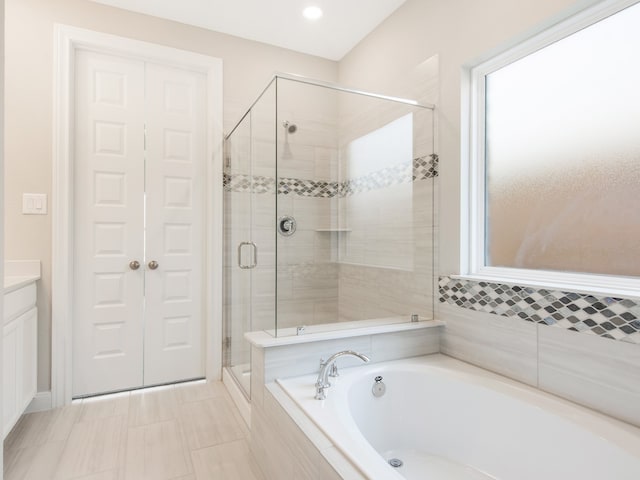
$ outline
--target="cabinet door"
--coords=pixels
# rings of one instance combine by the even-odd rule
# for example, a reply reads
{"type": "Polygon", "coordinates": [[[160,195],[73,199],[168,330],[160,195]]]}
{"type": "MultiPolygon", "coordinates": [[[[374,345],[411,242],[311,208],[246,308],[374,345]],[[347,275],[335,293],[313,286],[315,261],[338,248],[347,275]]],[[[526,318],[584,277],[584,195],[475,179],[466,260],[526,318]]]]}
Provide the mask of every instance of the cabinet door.
{"type": "Polygon", "coordinates": [[[22,352],[21,385],[20,394],[18,398],[19,402],[19,413],[21,414],[28,406],[36,394],[37,384],[37,308],[34,307],[20,317],[22,325],[22,352]]]}
{"type": "Polygon", "coordinates": [[[7,435],[15,423],[19,415],[18,410],[18,383],[20,379],[20,368],[21,358],[20,354],[21,330],[21,324],[17,319],[4,326],[3,331],[3,377],[2,381],[3,409],[3,438],[7,435]]]}

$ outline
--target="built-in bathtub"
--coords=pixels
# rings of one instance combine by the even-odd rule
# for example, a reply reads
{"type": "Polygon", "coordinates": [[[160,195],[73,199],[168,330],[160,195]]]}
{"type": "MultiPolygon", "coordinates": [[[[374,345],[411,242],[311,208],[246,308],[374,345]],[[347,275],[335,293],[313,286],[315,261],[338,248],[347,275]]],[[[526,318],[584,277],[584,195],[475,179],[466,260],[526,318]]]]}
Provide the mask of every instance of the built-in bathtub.
{"type": "Polygon", "coordinates": [[[437,354],[403,360],[343,369],[327,391],[327,400],[320,401],[313,398],[316,374],[277,381],[282,388],[360,471],[373,480],[398,479],[433,479],[572,480],[636,480],[640,479],[640,429],[623,423],[527,386],[445,356],[437,354]],[[376,376],[381,376],[387,392],[381,397],[374,397],[372,390],[376,376]],[[398,458],[404,464],[394,469],[387,462],[398,458]]]}

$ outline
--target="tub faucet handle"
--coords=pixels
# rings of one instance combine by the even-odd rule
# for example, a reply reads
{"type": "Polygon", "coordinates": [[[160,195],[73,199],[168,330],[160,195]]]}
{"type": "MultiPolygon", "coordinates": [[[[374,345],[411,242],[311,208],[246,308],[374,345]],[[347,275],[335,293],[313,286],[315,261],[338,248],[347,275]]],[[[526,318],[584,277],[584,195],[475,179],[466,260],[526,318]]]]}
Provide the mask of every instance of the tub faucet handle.
{"type": "Polygon", "coordinates": [[[321,382],[321,375],[320,375],[323,370],[325,370],[327,363],[323,358],[320,359],[319,370],[319,375],[317,383],[316,381],[316,386],[326,388],[331,386],[331,383],[330,383],[327,378],[325,382],[321,382]]]}
{"type": "MultiPolygon", "coordinates": [[[[320,369],[316,383],[315,382],[316,393],[314,398],[318,400],[322,400],[326,399],[326,388],[330,387],[330,384],[328,380],[329,372],[334,372],[333,368],[337,359],[343,356],[351,356],[356,357],[366,363],[370,361],[369,357],[363,354],[350,350],[346,350],[337,353],[328,358],[326,362],[321,358],[320,363],[320,369]]],[[[335,372],[337,377],[337,366],[335,372]]]]}

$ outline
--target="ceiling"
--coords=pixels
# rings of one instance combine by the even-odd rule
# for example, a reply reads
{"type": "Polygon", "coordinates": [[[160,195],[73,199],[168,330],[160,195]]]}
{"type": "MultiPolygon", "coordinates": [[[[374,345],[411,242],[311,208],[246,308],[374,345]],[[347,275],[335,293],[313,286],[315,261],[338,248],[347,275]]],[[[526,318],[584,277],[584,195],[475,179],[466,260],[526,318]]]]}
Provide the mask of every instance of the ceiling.
{"type": "Polygon", "coordinates": [[[289,49],[338,61],[406,0],[177,0],[90,0],[95,2],[171,20],[289,49]],[[319,6],[325,12],[321,19],[313,21],[305,19],[302,14],[303,9],[311,5],[319,6]]]}

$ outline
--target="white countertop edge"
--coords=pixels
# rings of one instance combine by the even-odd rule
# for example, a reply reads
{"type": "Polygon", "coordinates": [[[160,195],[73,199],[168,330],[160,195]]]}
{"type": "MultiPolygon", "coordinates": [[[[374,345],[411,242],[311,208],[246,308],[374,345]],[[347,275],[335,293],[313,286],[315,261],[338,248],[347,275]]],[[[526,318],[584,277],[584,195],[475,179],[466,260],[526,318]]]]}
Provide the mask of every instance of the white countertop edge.
{"type": "Polygon", "coordinates": [[[14,291],[40,279],[40,275],[24,275],[20,276],[5,276],[4,281],[4,294],[14,291]]]}
{"type": "Polygon", "coordinates": [[[333,330],[324,332],[312,333],[281,337],[275,337],[263,331],[249,332],[245,333],[245,339],[255,346],[262,348],[308,343],[318,341],[369,335],[417,330],[444,326],[446,322],[439,320],[424,320],[417,322],[409,322],[380,325],[333,330]]]}

